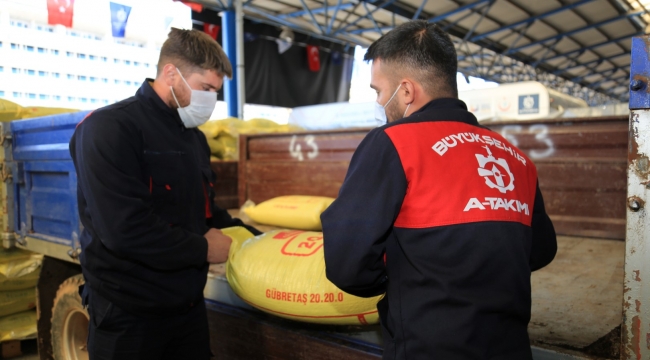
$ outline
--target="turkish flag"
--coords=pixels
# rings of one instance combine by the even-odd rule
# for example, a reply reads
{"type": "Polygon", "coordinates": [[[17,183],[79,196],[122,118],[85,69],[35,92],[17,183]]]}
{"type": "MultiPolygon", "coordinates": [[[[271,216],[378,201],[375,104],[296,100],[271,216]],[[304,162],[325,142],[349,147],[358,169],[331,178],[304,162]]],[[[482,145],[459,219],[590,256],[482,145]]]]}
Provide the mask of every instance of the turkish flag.
{"type": "Polygon", "coordinates": [[[319,50],[318,46],[308,45],[307,44],[306,50],[307,48],[308,65],[310,70],[314,72],[316,72],[320,70],[320,61],[319,50]]]}
{"type": "Polygon", "coordinates": [[[181,2],[192,9],[193,11],[201,13],[203,9],[203,5],[198,3],[190,2],[192,1],[180,0],[173,0],[175,1],[179,1],[181,2]]]}
{"type": "Polygon", "coordinates": [[[48,24],[53,25],[59,24],[71,28],[72,26],[73,14],[74,0],[47,0],[48,20],[48,24]]]}
{"type": "Polygon", "coordinates": [[[204,23],[204,32],[211,36],[213,39],[217,40],[218,35],[220,30],[220,26],[212,24],[206,23],[204,23]]]}

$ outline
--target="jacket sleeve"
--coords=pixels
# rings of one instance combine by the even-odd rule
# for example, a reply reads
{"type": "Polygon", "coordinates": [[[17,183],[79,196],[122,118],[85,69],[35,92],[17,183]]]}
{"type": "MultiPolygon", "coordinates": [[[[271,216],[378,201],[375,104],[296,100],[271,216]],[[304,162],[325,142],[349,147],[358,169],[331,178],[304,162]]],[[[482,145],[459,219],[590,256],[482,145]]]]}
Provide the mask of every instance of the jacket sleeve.
{"type": "Polygon", "coordinates": [[[344,182],[337,198],[321,216],[324,236],[324,248],[327,278],[345,292],[362,297],[370,297],[383,294],[386,290],[387,277],[384,264],[385,242],[399,213],[406,192],[407,184],[405,174],[396,149],[383,129],[375,129],[370,132],[358,147],[353,156],[344,182]]]}
{"type": "Polygon", "coordinates": [[[191,233],[178,227],[171,227],[162,219],[154,213],[152,201],[148,185],[144,183],[141,162],[143,149],[139,143],[140,135],[135,127],[119,119],[119,113],[104,114],[95,112],[77,127],[70,144],[71,155],[77,172],[78,186],[87,204],[86,211],[92,221],[93,241],[99,240],[106,249],[116,255],[158,270],[175,270],[190,267],[202,267],[207,261],[207,241],[202,235],[191,233]]]}
{"type": "Polygon", "coordinates": [[[554,227],[549,217],[546,212],[542,195],[538,185],[537,184],[532,223],[532,243],[530,259],[530,264],[531,272],[542,268],[549,264],[555,257],[557,250],[557,242],[554,227]]]}
{"type": "MultiPolygon", "coordinates": [[[[209,192],[209,199],[212,217],[207,222],[208,227],[220,229],[236,226],[240,226],[244,227],[256,236],[262,234],[259,230],[249,225],[243,223],[243,221],[237,218],[233,218],[228,212],[227,209],[222,209],[216,205],[214,200],[216,195],[215,191],[212,187],[209,192]]],[[[201,145],[208,158],[210,157],[210,149],[205,136],[206,135],[199,131],[201,145]]],[[[211,184],[216,184],[217,176],[214,171],[210,169],[210,174],[211,184]]]]}

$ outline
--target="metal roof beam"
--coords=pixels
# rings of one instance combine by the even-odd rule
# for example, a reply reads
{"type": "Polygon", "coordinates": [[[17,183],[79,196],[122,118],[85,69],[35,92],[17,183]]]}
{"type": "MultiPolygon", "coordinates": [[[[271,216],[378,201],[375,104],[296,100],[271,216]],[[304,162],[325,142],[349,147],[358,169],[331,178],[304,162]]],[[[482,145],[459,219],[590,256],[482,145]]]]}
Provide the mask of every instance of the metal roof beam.
{"type": "MultiPolygon", "coordinates": [[[[277,15],[277,17],[281,19],[301,17],[301,16],[308,15],[311,11],[311,14],[318,14],[323,13],[329,11],[329,9],[334,9],[331,7],[320,7],[322,8],[317,8],[309,10],[303,10],[290,13],[277,15]]],[[[336,7],[340,10],[350,8],[354,6],[354,3],[345,3],[340,5],[336,7]]]]}
{"type": "MultiPolygon", "coordinates": [[[[433,23],[436,23],[462,11],[471,9],[488,2],[492,1],[494,0],[478,0],[477,2],[459,7],[446,13],[430,18],[426,21],[433,23]]],[[[367,32],[375,31],[378,29],[372,28],[366,28],[362,29],[357,29],[348,32],[354,34],[361,34],[367,32]]],[[[393,26],[380,27],[381,32],[385,31],[389,31],[393,29],[393,26]]],[[[419,16],[419,12],[415,14],[419,16]]],[[[427,2],[424,0],[423,4],[427,2]]],[[[420,9],[417,10],[420,11],[420,9]]]]}
{"type": "Polygon", "coordinates": [[[617,21],[640,15],[644,13],[643,11],[638,11],[619,16],[614,18],[608,19],[595,24],[591,24],[584,27],[563,33],[540,40],[527,44],[518,47],[507,51],[505,54],[508,55],[512,54],[526,48],[537,45],[542,44],[549,41],[561,38],[594,28],[608,24],[617,21]]]}
{"type": "Polygon", "coordinates": [[[422,2],[419,7],[415,13],[412,18],[412,20],[417,20],[422,12],[424,7],[428,1],[429,0],[422,0],[422,2]]]}
{"type": "Polygon", "coordinates": [[[558,54],[552,57],[545,59],[546,63],[547,62],[554,60],[558,58],[565,57],[577,53],[583,53],[589,50],[612,43],[628,39],[630,39],[635,36],[639,36],[644,34],[642,31],[637,33],[623,36],[618,38],[605,41],[582,48],[574,50],[564,53],[558,54]]]}
{"type": "MultiPolygon", "coordinates": [[[[373,10],[369,12],[365,15],[360,17],[353,22],[348,24],[342,28],[336,30],[333,35],[343,32],[348,28],[351,26],[355,26],[358,22],[364,19],[366,19],[370,16],[373,16],[374,13],[379,10],[390,5],[396,1],[397,0],[389,0],[378,6],[373,10]]],[[[373,31],[377,30],[373,28],[372,31],[373,31]]]]}
{"type": "Polygon", "coordinates": [[[428,19],[428,22],[432,23],[436,23],[449,17],[455,14],[466,10],[470,10],[479,6],[485,3],[493,1],[494,0],[479,0],[473,3],[461,6],[444,14],[432,17],[433,18],[428,19]]]}
{"type": "Polygon", "coordinates": [[[324,30],[323,29],[316,19],[313,12],[309,8],[306,4],[304,0],[300,0],[301,3],[303,7],[308,13],[309,14],[313,24],[314,24],[315,28],[318,29],[318,30],[320,34],[324,34],[324,30]]]}
{"type": "MultiPolygon", "coordinates": [[[[262,19],[269,21],[276,26],[278,24],[286,26],[291,29],[308,34],[315,38],[326,40],[338,43],[346,44],[351,43],[360,44],[359,39],[352,39],[343,34],[339,38],[332,36],[316,34],[311,30],[300,26],[300,25],[290,22],[284,19],[279,18],[276,16],[268,13],[255,7],[249,6],[244,8],[247,12],[252,13],[258,15],[262,19]]],[[[260,20],[254,17],[248,17],[254,20],[260,20]]]]}
{"type": "MultiPolygon", "coordinates": [[[[342,9],[342,0],[338,0],[333,14],[331,18],[328,26],[326,32],[326,34],[330,34],[335,21],[336,21],[338,12],[342,9]]],[[[327,10],[326,13],[327,15],[327,10]]]]}
{"type": "Polygon", "coordinates": [[[539,15],[534,16],[518,22],[478,35],[470,39],[471,42],[475,42],[502,31],[514,28],[521,25],[531,23],[535,21],[549,16],[554,14],[575,8],[586,3],[591,2],[595,0],[582,0],[575,3],[564,6],[539,15]]]}
{"type": "Polygon", "coordinates": [[[553,72],[554,75],[558,75],[562,73],[570,70],[576,68],[583,67],[581,66],[587,67],[593,64],[597,64],[599,65],[602,63],[624,55],[629,55],[626,53],[618,53],[618,54],[603,58],[599,58],[595,60],[584,63],[578,63],[562,68],[559,69],[553,72]]]}

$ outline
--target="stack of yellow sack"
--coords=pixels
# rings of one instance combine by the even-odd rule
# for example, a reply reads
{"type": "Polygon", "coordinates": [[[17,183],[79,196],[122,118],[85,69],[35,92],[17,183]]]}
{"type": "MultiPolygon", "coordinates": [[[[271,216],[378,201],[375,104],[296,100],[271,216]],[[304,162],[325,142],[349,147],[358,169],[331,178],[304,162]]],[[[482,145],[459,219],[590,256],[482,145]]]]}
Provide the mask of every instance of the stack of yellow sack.
{"type": "Polygon", "coordinates": [[[79,111],[79,110],[63,108],[35,107],[23,107],[11,101],[0,99],[0,122],[6,122],[14,120],[24,119],[64,113],[70,113],[79,111]]]}
{"type": "Polygon", "coordinates": [[[235,118],[229,118],[221,120],[211,120],[198,128],[205,134],[210,147],[212,156],[221,160],[238,160],[238,138],[240,134],[275,133],[281,133],[299,131],[304,129],[293,125],[281,125],[266,119],[253,119],[245,121],[235,118]]]}
{"type": "Polygon", "coordinates": [[[0,250],[0,341],[19,340],[36,336],[36,313],[35,309],[36,295],[36,288],[42,262],[42,255],[18,249],[0,250]]]}
{"type": "Polygon", "coordinates": [[[330,197],[312,196],[292,195],[290,196],[281,196],[268,200],[256,205],[249,200],[242,206],[240,214],[244,214],[256,223],[266,225],[304,230],[322,230],[322,226],[320,218],[321,214],[328,208],[335,199],[330,197]]]}
{"type": "Polygon", "coordinates": [[[222,228],[223,233],[233,239],[226,268],[228,282],[233,291],[248,304],[270,314],[297,321],[325,324],[354,325],[376,324],[379,320],[376,305],[382,297],[360,298],[340,290],[326,278],[322,232],[294,230],[274,230],[255,237],[246,229],[242,227],[222,228]]]}

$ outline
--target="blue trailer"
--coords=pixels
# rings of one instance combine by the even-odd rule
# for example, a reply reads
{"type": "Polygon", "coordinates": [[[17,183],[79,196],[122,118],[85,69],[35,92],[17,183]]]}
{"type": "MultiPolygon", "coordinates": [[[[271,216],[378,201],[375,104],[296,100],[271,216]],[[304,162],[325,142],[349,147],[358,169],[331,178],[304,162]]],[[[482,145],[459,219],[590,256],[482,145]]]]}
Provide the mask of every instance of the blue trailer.
{"type": "Polygon", "coordinates": [[[3,123],[0,138],[2,145],[0,175],[3,181],[0,192],[3,199],[1,220],[3,247],[7,249],[18,247],[45,255],[37,289],[38,329],[39,352],[42,359],[87,359],[85,348],[88,320],[87,312],[81,305],[77,290],[83,280],[78,259],[80,252],[79,236],[82,229],[77,210],[77,179],[68,144],[78,123],[88,115],[89,111],[82,111],[39,118],[3,123]]]}

